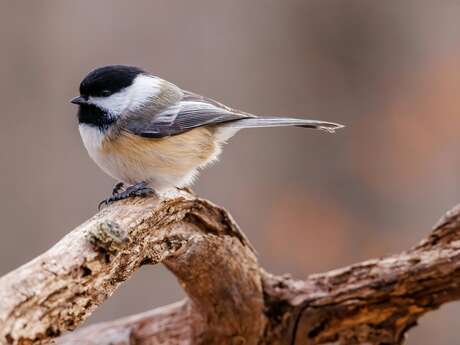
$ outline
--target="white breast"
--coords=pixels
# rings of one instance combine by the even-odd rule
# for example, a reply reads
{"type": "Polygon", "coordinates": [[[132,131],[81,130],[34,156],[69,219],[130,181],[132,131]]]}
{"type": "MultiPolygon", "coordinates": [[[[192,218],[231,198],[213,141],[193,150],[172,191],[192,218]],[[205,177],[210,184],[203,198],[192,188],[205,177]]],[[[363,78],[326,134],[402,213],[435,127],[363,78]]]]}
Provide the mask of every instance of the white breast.
{"type": "Polygon", "coordinates": [[[116,179],[119,180],[121,176],[117,176],[116,170],[111,161],[110,157],[102,153],[101,149],[104,138],[104,133],[96,127],[85,124],[80,124],[79,127],[80,134],[84,145],[89,155],[104,172],[116,179]]]}
{"type": "Polygon", "coordinates": [[[101,147],[103,139],[104,139],[104,135],[97,127],[88,125],[86,124],[80,124],[79,127],[80,134],[81,136],[86,149],[87,149],[90,154],[101,147]]]}

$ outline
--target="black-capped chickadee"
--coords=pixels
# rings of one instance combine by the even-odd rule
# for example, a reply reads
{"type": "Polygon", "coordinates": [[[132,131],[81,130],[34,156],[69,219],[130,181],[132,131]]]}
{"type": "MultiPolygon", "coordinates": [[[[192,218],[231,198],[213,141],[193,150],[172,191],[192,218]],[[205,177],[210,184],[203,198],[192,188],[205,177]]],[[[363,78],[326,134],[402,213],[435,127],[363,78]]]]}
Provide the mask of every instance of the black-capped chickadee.
{"type": "Polygon", "coordinates": [[[80,95],[70,101],[79,106],[78,117],[80,133],[84,144],[90,156],[103,171],[121,182],[116,185],[112,196],[102,202],[107,203],[133,196],[141,196],[154,192],[160,192],[175,187],[186,187],[192,183],[199,170],[217,159],[225,142],[243,128],[285,126],[292,126],[324,130],[331,132],[344,126],[339,124],[314,120],[267,116],[257,116],[228,107],[214,100],[183,90],[171,83],[135,67],[119,65],[112,65],[95,69],[84,78],[80,85],[80,95]],[[124,182],[130,185],[126,189],[122,188],[124,182]]]}

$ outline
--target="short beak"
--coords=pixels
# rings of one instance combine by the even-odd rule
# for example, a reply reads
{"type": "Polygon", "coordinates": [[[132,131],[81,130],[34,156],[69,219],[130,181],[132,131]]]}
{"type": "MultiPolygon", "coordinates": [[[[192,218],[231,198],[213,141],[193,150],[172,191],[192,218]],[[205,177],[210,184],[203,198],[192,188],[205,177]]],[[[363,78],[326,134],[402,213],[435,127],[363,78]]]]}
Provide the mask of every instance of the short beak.
{"type": "Polygon", "coordinates": [[[78,96],[74,98],[69,101],[74,104],[80,105],[82,104],[86,104],[87,102],[86,98],[82,96],[78,96]]]}

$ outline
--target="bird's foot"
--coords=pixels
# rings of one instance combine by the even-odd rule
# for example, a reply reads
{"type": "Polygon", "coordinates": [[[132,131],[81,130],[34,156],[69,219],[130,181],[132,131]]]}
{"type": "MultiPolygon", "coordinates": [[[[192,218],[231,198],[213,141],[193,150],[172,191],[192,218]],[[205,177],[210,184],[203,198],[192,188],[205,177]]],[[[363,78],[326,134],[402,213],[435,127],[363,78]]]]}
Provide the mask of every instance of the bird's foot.
{"type": "Polygon", "coordinates": [[[123,191],[121,191],[122,187],[120,183],[115,186],[113,191],[114,193],[112,196],[100,202],[98,208],[99,210],[103,206],[108,205],[116,201],[123,200],[128,198],[137,196],[142,197],[148,196],[153,194],[156,195],[156,192],[152,188],[148,187],[146,182],[140,182],[128,187],[123,191]]]}

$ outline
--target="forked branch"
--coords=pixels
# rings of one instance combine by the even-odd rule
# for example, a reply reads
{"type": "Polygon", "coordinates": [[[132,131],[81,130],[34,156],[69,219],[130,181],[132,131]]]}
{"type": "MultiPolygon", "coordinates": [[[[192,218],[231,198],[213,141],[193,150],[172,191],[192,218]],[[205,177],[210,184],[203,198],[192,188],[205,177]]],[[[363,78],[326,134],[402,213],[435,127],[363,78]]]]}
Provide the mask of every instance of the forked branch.
{"type": "Polygon", "coordinates": [[[287,276],[273,276],[260,268],[253,250],[247,239],[224,210],[187,192],[178,191],[160,200],[153,198],[120,203],[110,206],[70,233],[47,252],[0,279],[0,343],[11,344],[45,343],[82,323],[116,288],[142,265],[163,263],[175,274],[189,297],[184,301],[142,314],[91,326],[59,338],[57,344],[185,344],[287,344],[402,344],[407,330],[415,325],[419,317],[447,302],[460,298],[460,218],[458,209],[451,211],[422,243],[410,250],[390,257],[368,261],[330,272],[312,275],[305,280],[296,280],[287,276]]]}

